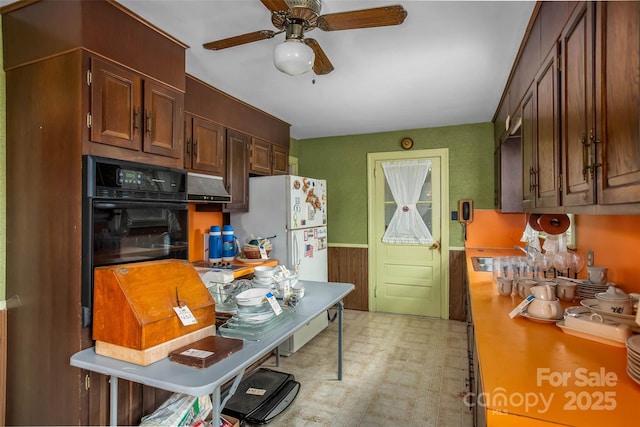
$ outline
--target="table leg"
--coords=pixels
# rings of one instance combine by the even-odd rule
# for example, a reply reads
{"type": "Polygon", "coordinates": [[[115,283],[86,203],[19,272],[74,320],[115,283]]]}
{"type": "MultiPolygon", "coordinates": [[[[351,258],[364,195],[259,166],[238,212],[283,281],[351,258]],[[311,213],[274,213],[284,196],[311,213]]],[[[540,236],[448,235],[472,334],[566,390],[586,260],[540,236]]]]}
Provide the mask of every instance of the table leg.
{"type": "Polygon", "coordinates": [[[117,426],[118,424],[118,377],[111,375],[109,380],[110,384],[110,426],[117,426]]]}
{"type": "Polygon", "coordinates": [[[221,403],[220,387],[216,387],[216,388],[212,394],[212,420],[219,420],[221,412],[224,407],[229,399],[234,395],[244,375],[245,369],[242,369],[235,378],[225,398],[221,403]]]}
{"type": "Polygon", "coordinates": [[[344,306],[343,301],[339,301],[337,310],[338,312],[338,380],[342,380],[342,376],[343,348],[343,312],[344,306]]]}

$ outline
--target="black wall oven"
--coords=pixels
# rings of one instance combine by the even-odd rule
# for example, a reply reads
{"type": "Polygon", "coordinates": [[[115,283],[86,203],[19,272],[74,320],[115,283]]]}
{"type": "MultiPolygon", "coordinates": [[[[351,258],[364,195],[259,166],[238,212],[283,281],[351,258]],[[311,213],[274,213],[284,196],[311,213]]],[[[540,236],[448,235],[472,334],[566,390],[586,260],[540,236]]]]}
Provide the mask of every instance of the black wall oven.
{"type": "Polygon", "coordinates": [[[186,171],[92,156],[83,156],[83,229],[82,296],[83,327],[88,327],[92,320],[93,294],[93,272],[95,267],[127,263],[171,258],[188,259],[188,232],[187,175],[186,171]]]}

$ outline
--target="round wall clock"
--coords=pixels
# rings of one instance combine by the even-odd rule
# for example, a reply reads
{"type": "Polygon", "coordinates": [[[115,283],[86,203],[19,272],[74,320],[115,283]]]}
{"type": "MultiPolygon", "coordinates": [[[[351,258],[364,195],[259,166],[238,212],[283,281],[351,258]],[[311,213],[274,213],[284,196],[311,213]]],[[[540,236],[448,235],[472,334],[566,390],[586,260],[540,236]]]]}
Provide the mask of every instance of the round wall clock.
{"type": "Polygon", "coordinates": [[[404,149],[408,149],[412,148],[413,144],[413,140],[410,138],[403,138],[401,141],[401,147],[404,149]]]}

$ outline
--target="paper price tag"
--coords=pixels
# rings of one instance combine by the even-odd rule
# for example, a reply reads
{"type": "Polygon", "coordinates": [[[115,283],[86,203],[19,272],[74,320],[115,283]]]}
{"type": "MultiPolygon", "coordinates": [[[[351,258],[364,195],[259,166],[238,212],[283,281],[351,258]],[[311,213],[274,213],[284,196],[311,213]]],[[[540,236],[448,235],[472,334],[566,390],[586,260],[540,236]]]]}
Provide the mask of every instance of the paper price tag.
{"type": "Polygon", "coordinates": [[[260,254],[261,258],[264,259],[268,259],[268,255],[264,246],[262,245],[259,246],[260,254]]]}
{"type": "Polygon", "coordinates": [[[181,307],[172,307],[178,316],[184,326],[192,325],[197,323],[197,320],[186,305],[181,307]]]}
{"type": "Polygon", "coordinates": [[[188,356],[205,359],[206,358],[215,354],[215,353],[209,351],[196,349],[188,349],[179,354],[183,355],[188,356]]]}
{"type": "Polygon", "coordinates": [[[527,306],[534,298],[534,296],[533,295],[529,295],[516,307],[509,313],[509,317],[512,319],[523,312],[523,311],[527,306]]]}
{"type": "Polygon", "coordinates": [[[247,389],[246,394],[259,396],[263,396],[266,392],[266,389],[261,389],[250,387],[251,388],[247,389]]]}
{"type": "Polygon", "coordinates": [[[271,292],[270,292],[266,294],[266,297],[274,312],[276,316],[280,315],[282,313],[282,309],[278,303],[276,299],[271,292]]]}

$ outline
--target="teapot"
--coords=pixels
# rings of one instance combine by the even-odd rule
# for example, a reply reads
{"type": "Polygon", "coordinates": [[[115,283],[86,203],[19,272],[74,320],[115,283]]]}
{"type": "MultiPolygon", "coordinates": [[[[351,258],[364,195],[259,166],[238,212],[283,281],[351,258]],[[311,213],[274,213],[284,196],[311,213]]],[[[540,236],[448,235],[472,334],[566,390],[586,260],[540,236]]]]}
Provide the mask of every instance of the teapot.
{"type": "Polygon", "coordinates": [[[550,285],[539,285],[531,288],[531,294],[535,297],[527,307],[527,312],[534,317],[546,319],[562,319],[564,312],[559,300],[556,296],[554,288],[550,285]]]}

